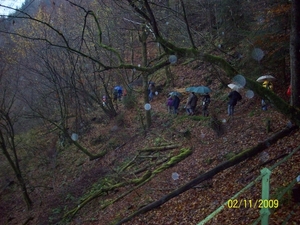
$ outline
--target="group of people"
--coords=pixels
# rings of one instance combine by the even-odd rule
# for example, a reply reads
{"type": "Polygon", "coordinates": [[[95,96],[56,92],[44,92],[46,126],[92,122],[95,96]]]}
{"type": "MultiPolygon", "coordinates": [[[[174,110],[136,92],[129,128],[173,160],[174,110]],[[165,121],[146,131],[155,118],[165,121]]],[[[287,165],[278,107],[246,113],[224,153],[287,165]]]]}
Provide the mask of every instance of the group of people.
{"type": "MultiPolygon", "coordinates": [[[[240,101],[242,98],[240,94],[235,90],[234,90],[227,96],[229,97],[228,108],[228,115],[231,116],[232,116],[234,112],[234,108],[238,101],[240,101]]],[[[271,81],[267,80],[265,80],[264,82],[263,80],[262,86],[267,89],[273,91],[273,84],[271,81]]],[[[262,110],[266,111],[268,109],[268,105],[269,105],[268,101],[262,98],[261,103],[262,110]]],[[[287,95],[289,96],[291,92],[290,87],[289,88],[287,91],[287,95]]]]}
{"type": "MultiPolygon", "coordinates": [[[[124,89],[120,86],[115,86],[113,90],[113,102],[117,102],[117,100],[121,101],[123,97],[127,95],[127,93],[126,89],[124,89]]],[[[106,106],[108,97],[105,95],[103,95],[102,98],[102,102],[103,106],[106,106]]]]}
{"type": "MultiPolygon", "coordinates": [[[[188,115],[195,115],[198,101],[198,98],[194,92],[191,92],[184,107],[188,115]]],[[[243,98],[242,97],[238,91],[234,90],[230,92],[228,96],[229,100],[228,105],[228,115],[231,116],[234,114],[234,107],[236,106],[237,102],[241,100],[243,98]]],[[[169,96],[166,103],[167,107],[169,113],[178,114],[178,110],[180,102],[180,101],[179,97],[175,94],[176,95],[169,96]]],[[[205,116],[209,116],[208,108],[211,101],[210,95],[206,92],[203,96],[202,101],[202,115],[205,116]]]]}
{"type": "MultiPolygon", "coordinates": [[[[191,92],[184,107],[185,108],[188,115],[193,115],[195,114],[198,101],[198,98],[194,92],[191,92]]],[[[168,97],[166,105],[169,113],[178,114],[178,110],[180,102],[180,101],[179,97],[175,94],[173,95],[168,97]]],[[[210,103],[210,96],[207,92],[206,94],[204,94],[202,101],[202,115],[204,116],[208,116],[208,107],[210,103]]]]}
{"type": "MultiPolygon", "coordinates": [[[[229,116],[232,116],[234,113],[234,109],[238,101],[242,100],[242,96],[240,94],[237,90],[233,90],[229,93],[228,98],[229,98],[227,111],[229,116]]],[[[193,115],[196,113],[196,109],[198,101],[198,98],[194,92],[191,92],[188,97],[187,101],[184,107],[188,115],[193,115]]],[[[168,112],[174,114],[178,114],[178,109],[181,101],[177,94],[169,96],[166,103],[168,112]]],[[[204,93],[202,101],[202,116],[209,116],[208,108],[210,101],[210,96],[208,93],[204,93]]],[[[122,96],[126,94],[120,86],[115,86],[113,94],[113,101],[121,100],[122,96]]],[[[155,83],[150,81],[148,86],[149,100],[152,101],[155,94],[155,83]]],[[[273,85],[271,81],[266,80],[262,84],[263,87],[273,91],[273,85]]],[[[262,99],[261,103],[262,105],[262,110],[267,110],[268,104],[266,100],[262,99]]],[[[287,93],[289,97],[291,94],[291,86],[289,86],[287,93]]],[[[107,104],[106,103],[106,96],[103,96],[103,105],[107,104]]]]}
{"type": "MultiPolygon", "coordinates": [[[[232,90],[228,96],[229,99],[227,111],[229,116],[232,116],[234,113],[234,109],[238,101],[239,101],[243,98],[237,90],[232,90]]],[[[194,92],[191,92],[188,97],[187,101],[184,107],[188,115],[193,115],[195,114],[198,101],[198,98],[194,92]]],[[[166,105],[167,105],[168,112],[174,114],[178,114],[178,110],[180,103],[180,99],[177,94],[175,94],[168,97],[166,105]]],[[[208,108],[210,101],[210,96],[208,93],[204,93],[202,101],[202,116],[209,116],[208,108]]],[[[121,100],[122,96],[126,94],[121,86],[115,86],[113,94],[113,101],[121,100]]],[[[155,83],[151,81],[148,84],[149,101],[152,101],[155,94],[155,83]]],[[[262,84],[263,87],[273,91],[273,85],[271,81],[265,80],[262,84]]],[[[263,98],[261,102],[262,106],[262,110],[267,110],[268,104],[266,100],[263,98]]],[[[291,94],[291,88],[290,85],[287,94],[289,97],[291,94]]],[[[103,96],[103,104],[106,105],[106,96],[103,96]]]]}

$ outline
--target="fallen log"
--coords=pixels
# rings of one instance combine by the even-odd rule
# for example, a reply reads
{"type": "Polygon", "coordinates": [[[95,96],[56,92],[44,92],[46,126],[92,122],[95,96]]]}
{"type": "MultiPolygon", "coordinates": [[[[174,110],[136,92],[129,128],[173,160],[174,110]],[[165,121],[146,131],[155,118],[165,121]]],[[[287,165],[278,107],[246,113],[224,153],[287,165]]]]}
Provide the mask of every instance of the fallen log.
{"type": "Polygon", "coordinates": [[[220,164],[206,173],[200,175],[194,179],[182,186],[168,194],[164,196],[158,200],[151,203],[141,208],[126,218],[122,219],[114,225],[120,225],[129,221],[135,217],[139,215],[147,212],[159,207],[171,199],[175,197],[192,188],[205,180],[210,179],[217,174],[249,158],[254,156],[265,149],[266,149],[272,144],[276,143],[276,141],[290,134],[290,133],[298,128],[297,126],[293,126],[284,129],[264,141],[249,149],[245,150],[226,161],[220,164]]]}
{"type": "Polygon", "coordinates": [[[162,146],[150,147],[142,149],[137,150],[140,152],[146,152],[157,151],[161,151],[173,149],[178,148],[181,146],[179,145],[170,145],[166,146],[162,146]]]}
{"type": "Polygon", "coordinates": [[[115,199],[110,201],[102,206],[101,205],[101,209],[103,209],[107,207],[117,201],[121,199],[133,191],[142,186],[149,181],[157,174],[173,166],[192,154],[192,149],[182,148],[179,154],[172,157],[165,163],[156,169],[152,171],[147,171],[142,177],[133,179],[129,179],[129,180],[105,187],[105,186],[94,192],[90,195],[81,201],[81,203],[77,205],[77,207],[67,212],[63,217],[63,221],[71,218],[82,208],[87,204],[93,200],[108,193],[108,192],[116,190],[118,188],[123,187],[127,185],[135,185],[136,187],[126,192],[115,199]]]}

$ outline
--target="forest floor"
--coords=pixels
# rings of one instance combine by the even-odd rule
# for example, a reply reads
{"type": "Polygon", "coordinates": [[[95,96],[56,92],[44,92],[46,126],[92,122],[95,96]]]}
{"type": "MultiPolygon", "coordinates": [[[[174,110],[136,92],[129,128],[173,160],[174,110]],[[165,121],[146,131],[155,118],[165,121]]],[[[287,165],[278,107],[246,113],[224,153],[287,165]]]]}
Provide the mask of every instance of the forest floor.
{"type": "MultiPolygon", "coordinates": [[[[192,154],[173,166],[158,173],[147,183],[138,187],[131,185],[123,186],[96,198],[81,208],[68,224],[93,224],[106,225],[113,224],[144,206],[159,199],[198,176],[210,170],[244,150],[249,149],[287,127],[289,121],[271,106],[267,111],[261,111],[260,99],[257,95],[250,99],[245,98],[245,91],[240,91],[244,99],[237,104],[234,117],[227,117],[227,96],[230,89],[222,88],[218,82],[210,84],[213,90],[211,95],[210,116],[202,118],[200,109],[197,116],[187,116],[183,108],[187,95],[181,96],[181,110],[177,116],[168,113],[165,105],[168,93],[175,89],[167,89],[157,95],[151,104],[152,122],[151,128],[145,131],[142,127],[141,117],[138,112],[144,113],[143,104],[139,101],[139,107],[129,110],[120,105],[118,118],[109,120],[92,112],[85,125],[84,135],[79,134],[79,142],[92,152],[97,153],[104,149],[110,149],[104,157],[92,161],[72,145],[62,151],[57,148],[57,139],[47,134],[46,129],[27,133],[24,137],[31,138],[25,147],[20,147],[24,156],[20,163],[25,174],[31,197],[34,203],[32,211],[27,210],[13,175],[5,161],[1,157],[0,224],[65,224],[60,221],[64,214],[82,204],[82,199],[104,187],[125,181],[139,173],[131,172],[148,166],[155,168],[171,157],[180,153],[181,148],[192,149],[192,154]],[[145,148],[178,145],[173,149],[162,151],[154,151],[147,155],[138,155],[137,151],[145,148]],[[212,121],[220,121],[217,129],[212,126],[212,121]],[[267,132],[267,121],[270,121],[271,130],[267,132]],[[117,198],[114,204],[103,206],[117,198]],[[178,174],[178,179],[174,179],[174,173],[178,174]],[[119,197],[127,192],[125,196],[119,197]]],[[[137,216],[125,224],[145,224],[158,225],[177,224],[184,225],[197,224],[257,177],[265,167],[269,168],[300,145],[300,133],[297,129],[257,155],[219,173],[208,180],[175,197],[156,209],[137,216]]],[[[236,198],[239,207],[235,208],[226,204],[223,210],[206,224],[250,224],[258,218],[260,210],[255,203],[261,198],[261,181],[257,181],[255,185],[236,198]]],[[[270,181],[270,194],[273,199],[300,174],[300,153],[296,152],[293,156],[272,171],[270,181]]],[[[290,191],[282,197],[270,217],[269,224],[300,224],[300,204],[293,201],[290,191]]],[[[185,87],[190,84],[205,84],[200,74],[189,78],[189,83],[183,78],[187,73],[178,69],[176,89],[185,87]]],[[[278,90],[279,96],[285,91],[278,90]]]]}

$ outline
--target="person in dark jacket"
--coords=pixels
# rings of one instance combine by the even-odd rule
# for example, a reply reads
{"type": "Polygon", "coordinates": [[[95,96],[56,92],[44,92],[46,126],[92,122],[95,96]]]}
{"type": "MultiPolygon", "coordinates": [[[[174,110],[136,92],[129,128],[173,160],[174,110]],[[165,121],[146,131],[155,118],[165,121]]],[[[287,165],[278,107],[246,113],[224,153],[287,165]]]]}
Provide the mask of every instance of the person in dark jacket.
{"type": "Polygon", "coordinates": [[[202,114],[203,116],[207,116],[209,115],[208,111],[208,107],[210,103],[210,95],[207,93],[206,93],[203,98],[202,101],[202,114]]]}
{"type": "Polygon", "coordinates": [[[228,114],[229,116],[233,116],[234,112],[234,108],[238,101],[240,101],[242,98],[242,96],[235,90],[229,93],[231,94],[228,95],[229,99],[228,106],[228,114]]]}
{"type": "Polygon", "coordinates": [[[173,97],[173,112],[174,114],[178,114],[178,110],[180,102],[180,100],[178,96],[176,95],[174,96],[173,97]]]}
{"type": "Polygon", "coordinates": [[[119,100],[120,102],[123,94],[123,90],[122,89],[118,89],[117,93],[117,97],[119,100]]]}
{"type": "Polygon", "coordinates": [[[149,93],[149,101],[152,101],[155,93],[155,83],[151,81],[150,80],[148,89],[149,93]]]}
{"type": "Polygon", "coordinates": [[[186,108],[188,115],[194,115],[195,113],[195,111],[197,104],[198,99],[194,92],[193,92],[190,94],[185,107],[186,107],[186,108]]]}

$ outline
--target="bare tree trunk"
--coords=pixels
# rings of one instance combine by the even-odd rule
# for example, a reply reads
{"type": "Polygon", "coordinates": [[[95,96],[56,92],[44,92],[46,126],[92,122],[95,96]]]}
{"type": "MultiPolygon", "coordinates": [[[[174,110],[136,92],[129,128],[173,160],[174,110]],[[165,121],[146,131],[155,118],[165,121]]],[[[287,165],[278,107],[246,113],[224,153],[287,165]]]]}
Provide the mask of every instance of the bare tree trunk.
{"type": "MultiPolygon", "coordinates": [[[[142,54],[143,66],[146,67],[147,67],[147,41],[146,43],[148,35],[146,32],[146,27],[144,26],[142,26],[142,35],[140,36],[140,40],[142,44],[142,54]]],[[[143,81],[144,99],[144,103],[149,103],[148,84],[148,74],[147,74],[143,72],[143,81]]],[[[150,128],[152,122],[151,119],[151,114],[150,110],[146,110],[146,115],[145,113],[146,119],[146,127],[149,128],[150,128]]]]}
{"type": "MultiPolygon", "coordinates": [[[[149,103],[149,99],[148,86],[148,76],[147,74],[143,74],[143,87],[144,103],[149,103]]],[[[145,114],[146,120],[146,127],[149,128],[150,128],[152,122],[151,119],[151,112],[150,110],[146,110],[145,114]]]]}
{"type": "MultiPolygon", "coordinates": [[[[171,71],[170,65],[169,65],[165,67],[166,81],[166,86],[169,87],[174,86],[174,77],[171,71]]],[[[170,29],[169,26],[165,26],[166,32],[166,38],[169,38],[170,29]]],[[[170,15],[170,11],[168,10],[166,10],[166,18],[168,18],[169,20],[170,15]]],[[[167,0],[166,4],[168,9],[169,7],[170,9],[170,0],[167,0]]]]}
{"type": "Polygon", "coordinates": [[[291,105],[295,107],[300,107],[300,12],[300,1],[294,0],[292,0],[291,24],[290,46],[290,57],[291,79],[291,85],[292,89],[291,96],[291,105]]]}
{"type": "Polygon", "coordinates": [[[18,181],[18,183],[21,188],[23,198],[26,204],[28,209],[31,209],[32,203],[32,201],[29,196],[27,189],[26,184],[22,175],[19,164],[19,159],[18,159],[16,150],[14,142],[14,133],[12,133],[8,136],[11,136],[7,139],[4,135],[5,135],[0,129],[0,147],[5,157],[8,161],[10,165],[13,170],[18,181]],[[10,145],[12,146],[13,158],[10,154],[8,150],[7,143],[10,138],[10,145]]]}

